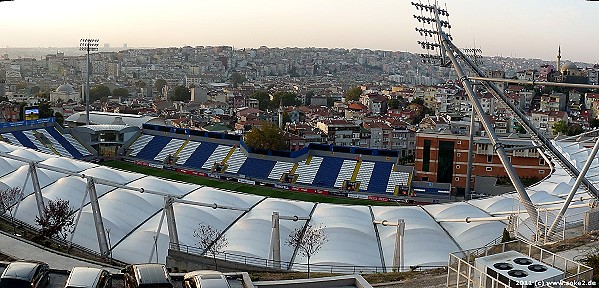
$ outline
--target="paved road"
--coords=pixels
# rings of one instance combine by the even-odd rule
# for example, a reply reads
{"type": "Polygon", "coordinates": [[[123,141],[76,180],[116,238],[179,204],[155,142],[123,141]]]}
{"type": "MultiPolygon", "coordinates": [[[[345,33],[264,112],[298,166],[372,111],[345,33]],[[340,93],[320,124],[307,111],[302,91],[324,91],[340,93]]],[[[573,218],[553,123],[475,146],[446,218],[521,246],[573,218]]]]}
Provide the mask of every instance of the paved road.
{"type": "MultiPolygon", "coordinates": [[[[63,255],[59,253],[52,252],[41,247],[25,242],[19,238],[13,238],[13,236],[4,232],[0,231],[0,252],[17,259],[30,259],[39,260],[50,264],[51,269],[66,270],[70,270],[74,267],[84,266],[85,267],[101,267],[101,265],[91,262],[71,258],[71,257],[63,255]]],[[[117,273],[120,271],[110,268],[106,268],[112,273],[117,273]]]]}

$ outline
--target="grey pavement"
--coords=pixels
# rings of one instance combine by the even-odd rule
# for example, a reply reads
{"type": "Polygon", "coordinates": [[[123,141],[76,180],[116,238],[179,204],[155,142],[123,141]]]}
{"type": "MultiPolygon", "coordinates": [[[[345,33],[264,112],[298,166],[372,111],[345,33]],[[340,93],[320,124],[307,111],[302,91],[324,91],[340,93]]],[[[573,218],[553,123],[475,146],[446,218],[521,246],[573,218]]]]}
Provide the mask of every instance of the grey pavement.
{"type": "Polygon", "coordinates": [[[52,269],[63,270],[70,270],[74,267],[104,267],[112,273],[120,273],[120,271],[113,267],[92,261],[87,260],[56,252],[51,251],[41,246],[11,235],[4,232],[0,231],[0,252],[7,255],[18,259],[39,260],[48,263],[52,269]]]}

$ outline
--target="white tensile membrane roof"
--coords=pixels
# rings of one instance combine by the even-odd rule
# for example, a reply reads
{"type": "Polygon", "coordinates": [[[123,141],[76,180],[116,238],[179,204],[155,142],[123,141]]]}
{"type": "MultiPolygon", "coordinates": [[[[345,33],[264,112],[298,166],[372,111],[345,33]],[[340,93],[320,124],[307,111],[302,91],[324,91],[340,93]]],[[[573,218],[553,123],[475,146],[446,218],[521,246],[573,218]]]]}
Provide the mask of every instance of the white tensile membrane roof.
{"type": "MultiPolygon", "coordinates": [[[[404,266],[429,266],[446,265],[449,253],[486,245],[501,236],[506,223],[498,221],[476,222],[448,222],[443,220],[500,216],[512,211],[525,211],[515,193],[464,202],[421,206],[360,206],[312,203],[259,196],[167,180],[151,176],[114,169],[73,159],[59,157],[0,142],[0,152],[22,157],[53,167],[133,187],[156,191],[180,197],[184,200],[238,208],[237,210],[217,209],[185,203],[173,203],[180,245],[196,246],[197,240],[192,233],[201,224],[206,224],[222,232],[229,242],[224,252],[243,256],[265,259],[270,258],[271,221],[272,213],[276,211],[282,216],[295,216],[310,218],[311,225],[323,227],[328,240],[319,252],[310,259],[313,271],[326,270],[326,265],[371,267],[392,266],[397,227],[372,224],[374,220],[396,222],[399,218],[406,222],[404,241],[404,266]]],[[[165,262],[169,241],[167,223],[163,222],[161,229],[157,232],[164,209],[164,198],[159,195],[96,184],[104,227],[110,230],[109,239],[114,259],[129,263],[147,262],[153,253],[152,261],[165,262]]],[[[99,252],[89,195],[85,197],[87,184],[86,179],[49,170],[42,167],[36,169],[44,201],[60,199],[68,200],[75,212],[83,206],[73,239],[73,243],[99,252]]],[[[25,186],[24,196],[15,217],[34,226],[37,209],[33,186],[28,173],[28,163],[0,156],[0,188],[25,186]]],[[[555,167],[554,172],[545,179],[527,190],[533,202],[544,208],[559,208],[575,181],[560,167],[555,167]]],[[[289,234],[305,225],[307,221],[280,220],[281,261],[300,263],[291,269],[304,270],[308,259],[285,244],[289,234]]],[[[566,213],[568,221],[579,221],[586,208],[570,208],[566,213]]],[[[590,198],[585,190],[579,188],[573,204],[587,203],[590,198]]],[[[581,168],[584,160],[579,157],[574,162],[581,168]]],[[[564,154],[575,153],[563,147],[564,154]]],[[[528,216],[521,212],[520,217],[524,219],[528,216]]],[[[368,272],[376,268],[362,268],[368,272]]],[[[581,150],[575,144],[574,151],[581,150]]]]}

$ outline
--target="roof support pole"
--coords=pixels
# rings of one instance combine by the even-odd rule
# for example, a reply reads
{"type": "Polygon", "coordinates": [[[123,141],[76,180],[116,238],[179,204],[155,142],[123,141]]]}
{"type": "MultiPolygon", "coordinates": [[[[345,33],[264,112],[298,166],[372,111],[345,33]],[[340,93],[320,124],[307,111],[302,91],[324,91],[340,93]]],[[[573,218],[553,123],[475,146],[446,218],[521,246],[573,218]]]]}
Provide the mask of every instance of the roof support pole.
{"type": "Polygon", "coordinates": [[[155,252],[156,254],[156,263],[158,263],[158,256],[157,249],[158,241],[164,220],[166,212],[166,209],[163,209],[159,223],[155,234],[153,237],[153,243],[152,248],[148,262],[148,263],[152,263],[152,259],[154,255],[155,252]]]}
{"type": "Polygon", "coordinates": [[[96,190],[95,185],[94,178],[90,177],[87,177],[87,188],[90,198],[90,202],[97,236],[100,252],[103,257],[108,257],[110,253],[107,240],[102,218],[96,190]]]}
{"type": "Polygon", "coordinates": [[[569,193],[567,198],[562,207],[548,231],[546,237],[548,237],[552,235],[559,224],[561,219],[565,213],[574,197],[576,192],[582,183],[582,179],[583,180],[592,163],[594,158],[599,150],[599,138],[595,143],[595,144],[587,160],[582,169],[569,193]]]}
{"type": "Polygon", "coordinates": [[[31,174],[31,170],[29,168],[25,179],[25,180],[20,192],[18,202],[17,200],[14,211],[12,215],[13,221],[17,214],[21,201],[24,199],[25,195],[24,195],[27,183],[28,183],[31,174]]]}
{"type": "Polygon", "coordinates": [[[398,219],[395,245],[393,261],[393,267],[397,267],[397,272],[402,272],[406,271],[404,264],[404,239],[405,223],[403,219],[398,219]]]}
{"type": "Polygon", "coordinates": [[[468,160],[466,180],[465,195],[465,197],[471,196],[471,182],[473,166],[472,162],[473,158],[473,143],[474,127],[476,115],[474,108],[473,107],[471,113],[470,117],[469,138],[469,143],[468,160]]]}
{"type": "Polygon", "coordinates": [[[73,242],[73,238],[77,227],[79,222],[82,211],[83,206],[85,205],[87,196],[89,192],[89,189],[86,189],[79,209],[75,220],[73,229],[70,236],[69,243],[69,250],[71,247],[73,242]]]}
{"type": "Polygon", "coordinates": [[[173,197],[165,197],[165,206],[164,208],[166,212],[167,226],[169,234],[169,241],[171,245],[168,246],[175,248],[174,249],[178,250],[180,249],[179,245],[179,241],[175,215],[173,205],[174,201],[173,197]]]}
{"type": "Polygon", "coordinates": [[[269,257],[271,261],[272,259],[273,268],[281,269],[281,258],[280,235],[280,230],[279,225],[280,223],[279,212],[275,211],[272,214],[272,228],[270,244],[270,250],[269,257]]]}
{"type": "Polygon", "coordinates": [[[34,189],[34,192],[38,210],[38,215],[40,218],[44,217],[44,208],[45,204],[44,203],[38,176],[37,173],[36,167],[34,162],[30,162],[29,165],[29,172],[31,175],[32,184],[34,189]]]}

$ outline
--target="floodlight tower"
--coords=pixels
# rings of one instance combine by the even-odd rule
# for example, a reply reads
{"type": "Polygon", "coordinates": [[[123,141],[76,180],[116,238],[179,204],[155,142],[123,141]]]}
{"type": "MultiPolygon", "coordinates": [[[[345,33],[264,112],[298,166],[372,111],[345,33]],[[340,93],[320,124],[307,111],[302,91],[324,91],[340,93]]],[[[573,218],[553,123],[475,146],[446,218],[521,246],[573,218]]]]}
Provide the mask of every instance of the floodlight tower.
{"type": "Polygon", "coordinates": [[[86,103],[86,125],[90,124],[89,108],[90,104],[90,73],[91,75],[90,66],[90,51],[98,51],[99,39],[82,38],[80,41],[80,51],[86,51],[87,56],[86,71],[87,69],[86,93],[85,97],[86,103]]]}
{"type": "Polygon", "coordinates": [[[481,104],[472,87],[470,80],[465,73],[457,58],[459,56],[466,58],[462,52],[452,43],[452,39],[449,34],[444,31],[444,29],[450,30],[451,26],[448,19],[449,15],[446,9],[439,8],[437,1],[432,4],[426,4],[411,2],[422,15],[413,15],[424,26],[429,24],[435,37],[431,37],[437,42],[433,43],[429,42],[425,35],[425,41],[418,41],[421,47],[428,50],[437,51],[438,55],[437,59],[441,59],[437,63],[445,67],[452,65],[464,87],[475,112],[478,116],[487,135],[518,194],[520,201],[524,206],[531,219],[535,221],[538,220],[542,223],[538,216],[538,211],[532,202],[508,157],[503,145],[499,140],[489,120],[484,112],[481,104]],[[445,19],[441,19],[442,15],[445,19]]]}

